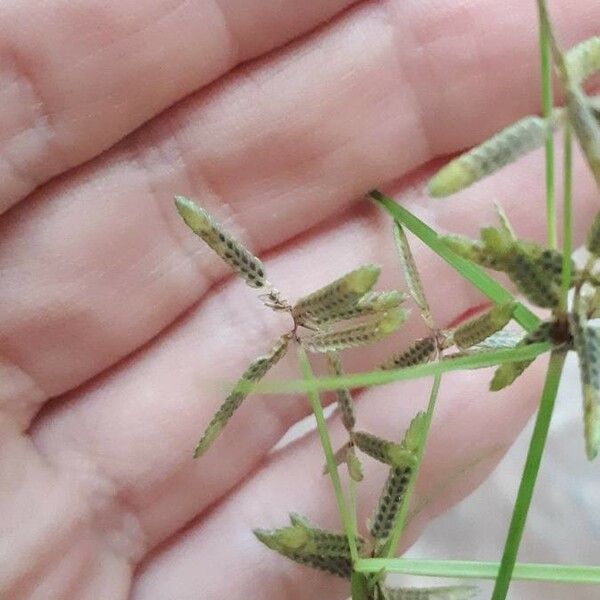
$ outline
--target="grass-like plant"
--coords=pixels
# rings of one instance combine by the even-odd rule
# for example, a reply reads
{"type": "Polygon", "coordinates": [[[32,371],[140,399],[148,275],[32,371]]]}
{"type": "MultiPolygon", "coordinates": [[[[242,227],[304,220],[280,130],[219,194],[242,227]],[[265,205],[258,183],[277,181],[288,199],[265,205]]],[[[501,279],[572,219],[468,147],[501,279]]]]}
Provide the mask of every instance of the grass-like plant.
{"type": "Polygon", "coordinates": [[[305,392],[314,414],[344,531],[325,531],[298,514],[290,513],[290,523],[274,530],[255,529],[257,539],[286,558],[349,579],[349,592],[354,600],[462,600],[478,594],[473,585],[441,586],[430,588],[393,588],[386,581],[387,572],[400,572],[443,577],[496,578],[492,600],[505,599],[512,577],[550,581],[600,583],[600,567],[517,564],[516,560],[546,440],[566,353],[575,350],[581,366],[584,434],[587,459],[594,460],[600,448],[600,277],[595,268],[600,255],[600,211],[593,221],[586,242],[588,261],[581,269],[572,263],[572,135],[576,137],[600,190],[600,110],[598,100],[585,94],[583,82],[600,68],[600,37],[587,39],[565,53],[556,40],[544,0],[539,1],[543,115],[525,117],[444,166],[428,183],[429,195],[440,198],[457,193],[538,147],[545,146],[547,246],[521,239],[499,207],[499,225],[483,227],[479,240],[437,233],[400,205],[376,190],[368,195],[390,216],[399,259],[411,300],[429,331],[406,350],[392,356],[371,372],[345,375],[342,362],[344,349],[376,343],[396,330],[406,320],[408,296],[396,291],[373,291],[381,269],[375,265],[364,265],[292,303],[267,280],[264,265],[220,226],[209,214],[189,199],[178,197],[175,204],[185,223],[250,285],[269,309],[290,313],[290,327],[269,350],[250,364],[202,434],[193,456],[203,455],[244,400],[258,386],[262,392],[305,392]],[[551,352],[548,369],[501,563],[394,559],[407,519],[409,505],[422,460],[443,372],[497,366],[489,387],[493,392],[512,384],[540,353],[551,352]],[[492,301],[493,307],[451,330],[437,328],[405,231],[411,232],[492,301]],[[394,441],[357,428],[351,389],[421,377],[433,377],[427,411],[415,415],[408,429],[394,441]],[[366,529],[356,519],[356,489],[363,477],[362,454],[385,464],[389,472],[366,529]],[[564,193],[562,249],[557,248],[553,135],[558,128],[564,129],[564,193]],[[319,396],[323,390],[333,390],[348,440],[340,449],[332,448],[319,396]],[[258,384],[268,371],[295,343],[304,380],[258,384]],[[547,312],[541,319],[487,273],[491,270],[505,273],[527,302],[547,312]],[[310,352],[326,354],[331,376],[315,377],[309,359],[310,352]],[[553,64],[565,95],[565,107],[553,107],[552,91],[553,64]],[[348,490],[344,490],[338,469],[343,464],[347,470],[348,490]]]}

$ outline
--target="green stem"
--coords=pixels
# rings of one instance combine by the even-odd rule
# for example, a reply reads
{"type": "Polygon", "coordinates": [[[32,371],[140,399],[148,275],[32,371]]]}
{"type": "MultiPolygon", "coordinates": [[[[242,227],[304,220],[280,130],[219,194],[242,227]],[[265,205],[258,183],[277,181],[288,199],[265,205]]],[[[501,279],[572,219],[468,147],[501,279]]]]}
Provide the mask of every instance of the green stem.
{"type": "MultiPolygon", "coordinates": [[[[554,160],[554,142],[553,133],[550,129],[546,135],[545,148],[545,172],[546,194],[546,213],[548,246],[554,250],[557,246],[557,235],[555,193],[554,160]]],[[[543,115],[549,121],[551,117],[553,108],[552,65],[547,23],[540,15],[539,38],[541,69],[543,115]]]]}
{"type": "Polygon", "coordinates": [[[384,555],[390,557],[394,556],[404,529],[408,512],[409,505],[416,483],[423,458],[429,431],[442,378],[441,374],[437,374],[434,378],[427,409],[423,434],[419,447],[416,465],[412,474],[403,499],[400,511],[394,524],[389,538],[384,549],[384,555]]]}
{"type": "Polygon", "coordinates": [[[563,169],[564,185],[563,212],[563,242],[562,285],[561,302],[563,310],[566,310],[568,305],[568,293],[571,285],[572,239],[572,130],[569,121],[565,122],[564,137],[564,165],[563,169]]]}
{"type": "Polygon", "coordinates": [[[566,353],[562,351],[552,351],[551,356],[534,429],[532,436],[506,541],[500,568],[491,600],[504,600],[508,591],[534,489],[549,428],[566,353]]]}
{"type": "MultiPolygon", "coordinates": [[[[397,573],[421,576],[479,579],[495,579],[500,568],[500,563],[494,562],[399,558],[374,558],[370,559],[361,559],[355,564],[356,571],[364,573],[379,573],[383,570],[390,573],[397,573]]],[[[600,566],[579,566],[573,565],[516,563],[512,577],[516,580],[579,584],[600,584],[600,566]]]]}
{"type": "MultiPolygon", "coordinates": [[[[333,377],[314,378],[309,383],[305,380],[274,381],[264,381],[257,384],[248,383],[247,388],[257,393],[272,394],[289,393],[287,394],[306,393],[310,390],[323,391],[333,391],[343,388],[356,388],[382,385],[399,381],[403,381],[427,377],[454,371],[468,369],[477,369],[494,366],[508,362],[513,362],[533,359],[550,349],[550,345],[547,341],[525,346],[485,351],[455,358],[449,358],[439,361],[391,370],[379,370],[333,377]]],[[[245,391],[246,385],[241,383],[238,388],[245,391]]]]}
{"type": "MultiPolygon", "coordinates": [[[[492,278],[476,264],[457,255],[446,245],[436,232],[410,212],[377,190],[372,190],[369,195],[374,200],[380,204],[396,221],[408,229],[459,273],[464,278],[471,282],[474,286],[494,302],[499,303],[514,301],[514,296],[500,284],[492,278]]],[[[522,304],[518,303],[514,313],[515,320],[528,331],[535,329],[540,324],[540,319],[522,304]]]]}
{"type": "Polygon", "coordinates": [[[309,385],[307,392],[310,404],[316,420],[318,433],[320,438],[330,478],[332,482],[339,511],[348,540],[353,564],[358,560],[358,554],[352,518],[346,504],[330,438],[328,432],[323,411],[318,392],[312,384],[316,381],[307,356],[301,345],[298,350],[298,356],[302,374],[309,385]]]}

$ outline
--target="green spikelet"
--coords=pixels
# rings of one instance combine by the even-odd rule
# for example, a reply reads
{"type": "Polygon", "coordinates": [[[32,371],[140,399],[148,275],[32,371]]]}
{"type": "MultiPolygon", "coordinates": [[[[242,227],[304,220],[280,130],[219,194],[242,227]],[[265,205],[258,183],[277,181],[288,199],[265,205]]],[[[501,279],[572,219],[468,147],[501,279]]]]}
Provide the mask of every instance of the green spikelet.
{"type": "Polygon", "coordinates": [[[580,83],[600,69],[600,37],[596,36],[587,39],[573,47],[566,53],[565,58],[568,70],[574,82],[580,83]]]}
{"type": "Polygon", "coordinates": [[[389,536],[401,506],[403,497],[409,483],[412,471],[412,467],[407,466],[405,467],[392,467],[389,472],[387,479],[385,483],[375,511],[370,521],[370,532],[374,538],[381,541],[385,541],[389,536]]]}
{"type": "Polygon", "coordinates": [[[322,325],[332,323],[342,320],[382,313],[399,306],[405,301],[406,297],[398,291],[386,291],[384,292],[368,292],[353,305],[346,307],[337,308],[329,315],[314,318],[312,322],[305,320],[305,324],[322,325]]]}
{"type": "Polygon", "coordinates": [[[396,588],[386,587],[385,592],[387,600],[468,600],[477,596],[478,590],[475,586],[449,586],[445,587],[415,588],[396,588]]]}
{"type": "MultiPolygon", "coordinates": [[[[255,536],[269,548],[294,561],[303,564],[344,577],[349,577],[351,570],[351,556],[348,541],[345,535],[327,531],[314,527],[303,517],[296,514],[290,515],[291,526],[273,530],[254,529],[255,536]]],[[[360,550],[364,545],[362,538],[357,538],[357,546],[360,550]]]]}
{"type": "Polygon", "coordinates": [[[338,331],[319,333],[304,339],[303,343],[307,349],[313,352],[331,352],[353,347],[358,347],[381,340],[392,333],[406,320],[407,311],[397,308],[384,313],[381,317],[338,331]]]}
{"type": "Polygon", "coordinates": [[[386,464],[398,467],[414,467],[416,460],[415,454],[411,451],[406,449],[403,445],[389,441],[369,433],[360,431],[350,433],[353,442],[361,451],[375,459],[386,464]]]}
{"type": "Polygon", "coordinates": [[[586,69],[593,68],[597,60],[597,42],[586,42],[589,44],[582,50],[574,50],[571,61],[564,56],[554,36],[552,26],[545,5],[542,4],[540,14],[547,27],[553,56],[565,94],[567,115],[586,159],[598,186],[600,189],[600,126],[595,117],[594,110],[589,99],[581,88],[581,82],[575,74],[571,72],[570,67],[580,68],[585,75],[586,69]],[[587,53],[588,58],[578,63],[588,67],[576,66],[577,58],[587,53]]]}
{"type": "Polygon", "coordinates": [[[586,240],[586,247],[588,251],[596,257],[600,256],[600,211],[595,216],[590,229],[588,233],[586,240]]]}
{"type": "Polygon", "coordinates": [[[418,412],[412,420],[403,438],[402,445],[404,448],[416,454],[421,444],[424,434],[426,426],[426,413],[422,412],[418,412]]]}
{"type": "MultiPolygon", "coordinates": [[[[349,431],[353,430],[355,423],[355,414],[354,405],[350,391],[347,389],[336,390],[338,410],[339,409],[344,427],[349,431]]],[[[340,376],[344,374],[340,358],[336,352],[329,352],[327,356],[329,368],[332,374],[336,376],[340,376]]]]}
{"type": "Polygon", "coordinates": [[[506,214],[501,205],[496,202],[495,201],[494,205],[497,216],[500,223],[500,230],[506,235],[515,241],[517,238],[515,232],[506,214]]]}
{"type": "Polygon", "coordinates": [[[426,337],[418,340],[408,349],[394,355],[380,366],[384,370],[406,367],[424,363],[431,361],[436,356],[437,350],[436,345],[436,341],[434,337],[426,337]]]}
{"type": "Polygon", "coordinates": [[[405,350],[395,354],[382,364],[380,368],[386,370],[407,367],[429,362],[435,357],[437,352],[435,337],[426,337],[417,340],[412,346],[405,350]]]}
{"type": "Polygon", "coordinates": [[[456,345],[459,349],[463,350],[483,341],[491,335],[497,332],[506,326],[512,317],[516,303],[514,301],[496,305],[483,314],[459,326],[454,333],[454,340],[456,345]]]}
{"type": "Polygon", "coordinates": [[[362,464],[360,460],[357,456],[355,450],[353,446],[349,445],[346,450],[346,455],[345,459],[347,466],[349,475],[351,479],[357,482],[361,482],[364,476],[362,464]]]}
{"type": "MultiPolygon", "coordinates": [[[[334,457],[335,464],[338,466],[344,463],[346,464],[350,478],[357,482],[362,481],[363,477],[363,470],[361,462],[355,453],[354,444],[351,442],[347,442],[335,452],[334,457]]],[[[326,463],[323,467],[322,472],[325,476],[328,472],[328,466],[326,463]]]]}
{"type": "Polygon", "coordinates": [[[428,187],[428,194],[433,197],[443,197],[451,195],[468,187],[474,183],[516,160],[527,153],[543,145],[549,129],[554,129],[558,120],[558,116],[548,122],[544,119],[536,116],[528,116],[509,126],[481,144],[452,161],[440,170],[430,181],[428,187]]]}
{"type": "Polygon", "coordinates": [[[429,305],[424,292],[421,279],[404,230],[400,224],[396,222],[394,224],[394,234],[396,246],[401,263],[409,293],[420,309],[421,313],[423,319],[429,327],[433,328],[434,324],[429,305]]]}
{"type": "MultiPolygon", "coordinates": [[[[534,360],[523,361],[505,363],[499,366],[496,370],[490,385],[491,391],[498,391],[513,383],[525,370],[534,360]]],[[[536,329],[526,335],[516,346],[520,347],[550,340],[552,335],[553,325],[552,321],[544,321],[536,329]]]]}
{"type": "Polygon", "coordinates": [[[497,270],[503,270],[505,263],[504,257],[491,253],[481,242],[471,240],[463,236],[451,234],[450,235],[440,236],[446,246],[458,255],[477,264],[486,268],[497,270]]]}
{"type": "Polygon", "coordinates": [[[343,314],[351,308],[355,307],[358,302],[375,284],[380,274],[380,268],[375,265],[366,265],[347,274],[324,287],[297,301],[292,310],[292,314],[297,322],[303,324],[320,324],[341,319],[343,314]]]}
{"type": "Polygon", "coordinates": [[[572,315],[570,322],[576,350],[578,355],[580,367],[583,398],[584,432],[587,458],[591,460],[596,459],[600,445],[600,319],[595,319],[588,322],[583,315],[572,315]]]}
{"type": "Polygon", "coordinates": [[[245,371],[237,384],[215,414],[199,441],[194,453],[194,458],[201,456],[218,436],[234,413],[250,392],[244,386],[249,382],[257,382],[284,356],[287,351],[290,335],[283,335],[269,353],[254,360],[245,371]]]}
{"type": "Polygon", "coordinates": [[[545,308],[556,308],[560,305],[561,285],[562,255],[557,250],[543,249],[532,244],[520,242],[516,243],[506,271],[510,278],[517,287],[532,303],[545,308]]]}
{"type": "Polygon", "coordinates": [[[262,288],[266,283],[265,272],[263,264],[236,240],[228,234],[218,222],[202,208],[187,198],[179,196],[175,199],[176,207],[180,215],[191,230],[202,239],[232,268],[245,280],[248,285],[254,288],[262,288]]]}

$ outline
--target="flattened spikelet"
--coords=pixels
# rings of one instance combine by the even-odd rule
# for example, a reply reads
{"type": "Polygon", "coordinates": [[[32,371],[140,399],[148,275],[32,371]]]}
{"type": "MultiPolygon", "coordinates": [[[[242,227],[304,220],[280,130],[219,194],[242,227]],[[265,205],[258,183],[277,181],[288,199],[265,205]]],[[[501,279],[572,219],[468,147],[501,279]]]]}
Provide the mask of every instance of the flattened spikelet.
{"type": "Polygon", "coordinates": [[[370,291],[380,275],[380,268],[375,265],[365,265],[347,274],[313,293],[298,300],[292,310],[292,314],[298,323],[305,323],[320,324],[341,319],[345,311],[356,306],[360,298],[370,291]]]}
{"type": "MultiPolygon", "coordinates": [[[[355,422],[355,415],[353,399],[349,390],[347,389],[336,390],[337,404],[345,428],[350,431],[354,428],[355,422]]],[[[329,352],[327,356],[329,368],[333,375],[340,376],[344,374],[340,358],[336,352],[329,352]]]]}
{"type": "Polygon", "coordinates": [[[290,336],[287,334],[282,336],[269,353],[254,360],[248,367],[233,390],[220,407],[213,417],[199,441],[194,453],[194,458],[201,456],[218,436],[234,413],[249,394],[249,390],[239,388],[240,384],[259,381],[266,373],[272,367],[284,356],[287,350],[290,336]]]}
{"type": "Polygon", "coordinates": [[[357,456],[355,450],[353,446],[348,446],[346,452],[346,462],[350,478],[355,481],[358,482],[362,481],[363,477],[364,477],[362,464],[360,460],[357,456]]]}
{"type": "Polygon", "coordinates": [[[459,326],[454,333],[454,340],[457,347],[463,350],[481,342],[507,325],[511,318],[516,306],[516,302],[508,302],[494,306],[483,314],[459,326]]]}
{"type": "Polygon", "coordinates": [[[418,340],[409,348],[394,355],[381,365],[381,369],[386,370],[406,367],[429,362],[436,356],[437,351],[435,337],[426,337],[418,340]]]}
{"type": "MultiPolygon", "coordinates": [[[[497,391],[502,389],[513,383],[526,369],[534,360],[529,360],[505,363],[499,366],[496,370],[490,385],[491,391],[497,391]]],[[[544,321],[536,329],[526,335],[516,346],[520,347],[550,340],[552,335],[553,323],[549,321],[544,321]]]]}
{"type": "MultiPolygon", "coordinates": [[[[327,531],[311,526],[307,520],[299,515],[293,514],[289,516],[293,526],[272,530],[254,529],[255,536],[269,548],[294,561],[303,564],[344,577],[350,577],[350,551],[348,541],[345,535],[327,531]]],[[[357,538],[357,546],[360,550],[365,543],[361,538],[357,538]]]]}
{"type": "Polygon", "coordinates": [[[497,270],[502,270],[505,266],[505,262],[502,257],[495,254],[486,249],[481,242],[471,240],[463,236],[451,234],[450,235],[440,236],[446,246],[458,255],[477,264],[486,268],[497,270]]]}
{"type": "Polygon", "coordinates": [[[427,417],[425,412],[418,412],[412,420],[404,435],[402,442],[402,446],[408,450],[416,454],[422,442],[426,426],[427,417]]]}
{"type": "Polygon", "coordinates": [[[202,208],[187,198],[179,196],[175,199],[176,207],[180,215],[191,230],[201,238],[232,268],[253,288],[262,288],[266,282],[264,267],[260,260],[253,255],[229,234],[223,228],[217,221],[202,208]]]}
{"type": "Polygon", "coordinates": [[[359,431],[357,432],[352,432],[351,437],[354,444],[366,454],[383,463],[398,467],[414,467],[416,460],[415,454],[411,451],[406,449],[400,444],[389,441],[369,433],[359,431]]]}
{"type": "Polygon", "coordinates": [[[379,540],[386,540],[389,536],[398,513],[400,509],[403,497],[410,480],[412,469],[411,467],[392,467],[390,471],[378,501],[377,507],[371,520],[370,525],[370,531],[373,537],[379,540]]]}
{"type": "Polygon", "coordinates": [[[394,234],[396,245],[400,259],[408,289],[411,296],[420,309],[422,317],[428,326],[432,328],[434,324],[429,305],[425,296],[421,279],[404,230],[400,224],[394,222],[394,234]]]}
{"type": "Polygon", "coordinates": [[[394,588],[386,587],[385,592],[388,600],[469,600],[477,595],[478,589],[473,586],[448,586],[444,587],[416,588],[394,588]]]}
{"type": "Polygon", "coordinates": [[[445,197],[467,188],[474,183],[516,160],[527,153],[543,145],[548,131],[557,125],[557,117],[548,122],[544,119],[536,116],[528,116],[509,126],[478,146],[462,155],[445,166],[430,180],[428,187],[429,195],[433,197],[445,197]]]}
{"type": "Polygon", "coordinates": [[[580,365],[583,399],[584,433],[587,457],[590,461],[596,458],[600,445],[600,320],[596,319],[587,322],[584,316],[572,315],[571,320],[571,328],[580,365]]]}
{"type": "Polygon", "coordinates": [[[406,320],[407,312],[399,308],[384,313],[381,317],[338,331],[319,333],[304,339],[303,343],[307,349],[313,352],[331,352],[353,347],[358,347],[381,340],[392,333],[406,320]]]}
{"type": "Polygon", "coordinates": [[[596,36],[587,39],[573,47],[565,54],[565,58],[568,70],[574,82],[580,83],[600,69],[600,37],[596,36]]]}
{"type": "Polygon", "coordinates": [[[588,251],[592,254],[596,256],[600,256],[600,211],[595,216],[587,236],[586,241],[586,247],[588,251]]]}
{"type": "Polygon", "coordinates": [[[545,308],[557,308],[560,302],[561,288],[562,254],[554,250],[533,248],[529,243],[527,247],[515,244],[506,272],[517,287],[532,303],[545,308]]]}

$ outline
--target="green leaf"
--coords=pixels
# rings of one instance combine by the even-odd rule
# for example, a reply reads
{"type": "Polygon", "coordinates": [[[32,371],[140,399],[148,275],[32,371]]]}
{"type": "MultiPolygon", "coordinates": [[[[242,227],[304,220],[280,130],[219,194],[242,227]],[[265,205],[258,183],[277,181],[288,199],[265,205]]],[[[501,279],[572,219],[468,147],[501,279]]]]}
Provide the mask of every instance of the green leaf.
{"type": "MultiPolygon", "coordinates": [[[[479,290],[494,302],[499,303],[513,301],[514,297],[503,287],[475,264],[459,256],[446,245],[436,232],[407,210],[379,192],[375,190],[370,193],[370,197],[376,201],[399,223],[409,230],[479,290]]],[[[523,305],[518,304],[514,314],[515,320],[528,331],[534,329],[539,323],[539,318],[523,305]]]]}

